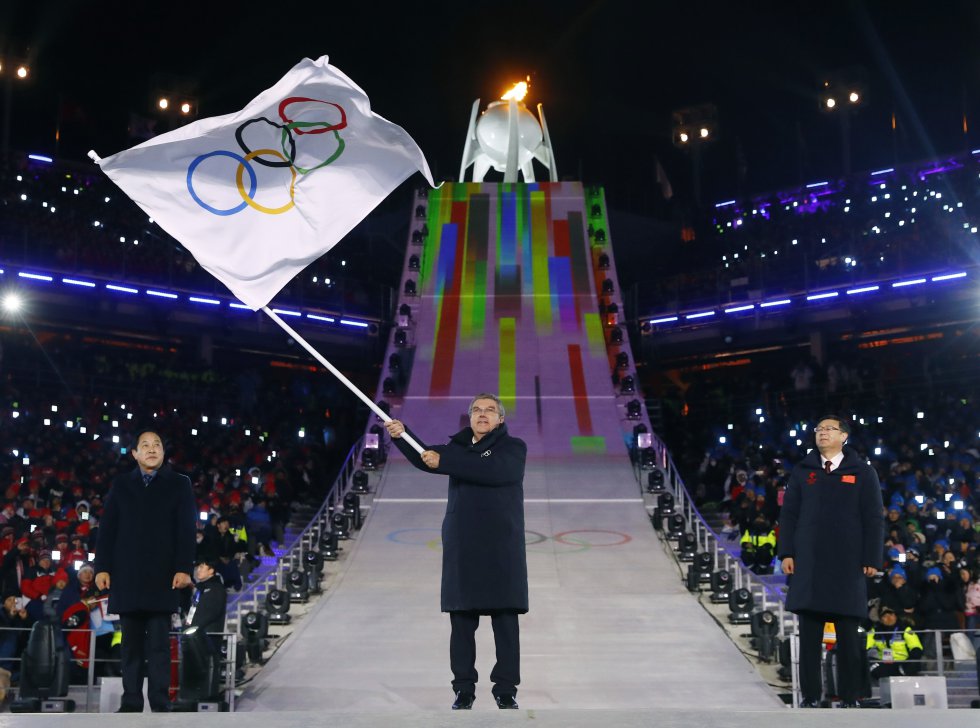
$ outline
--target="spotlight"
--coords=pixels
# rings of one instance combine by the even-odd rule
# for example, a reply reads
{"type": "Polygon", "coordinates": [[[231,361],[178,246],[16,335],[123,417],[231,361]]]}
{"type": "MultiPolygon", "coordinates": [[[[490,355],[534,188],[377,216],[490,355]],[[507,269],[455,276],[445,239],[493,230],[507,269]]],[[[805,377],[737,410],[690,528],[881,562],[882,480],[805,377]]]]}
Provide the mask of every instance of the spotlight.
{"type": "Polygon", "coordinates": [[[647,470],[655,468],[656,462],[656,454],[653,448],[643,448],[640,452],[640,460],[641,468],[647,470]]]}
{"type": "Polygon", "coordinates": [[[268,616],[263,612],[250,611],[243,618],[240,630],[244,639],[246,652],[249,662],[260,665],[264,664],[263,653],[264,640],[268,635],[268,616]]]}
{"type": "Polygon", "coordinates": [[[710,575],[710,586],[712,593],[710,599],[713,604],[721,604],[728,603],[732,589],[732,576],[730,572],[726,570],[718,570],[710,575]]]}
{"type": "Polygon", "coordinates": [[[184,630],[180,639],[181,652],[178,671],[179,675],[178,702],[183,710],[207,712],[219,710],[221,701],[220,660],[216,649],[206,633],[197,626],[191,626],[184,630]]]}
{"type": "Polygon", "coordinates": [[[687,132],[681,132],[679,135],[680,142],[685,143],[689,142],[689,136],[687,132]]]}
{"type": "Polygon", "coordinates": [[[825,100],[825,104],[827,109],[833,109],[836,107],[837,103],[835,99],[831,97],[825,100]]]}
{"type": "Polygon", "coordinates": [[[710,553],[706,552],[702,552],[695,555],[693,565],[698,576],[698,584],[709,584],[711,580],[713,564],[714,559],[710,553]]]}
{"type": "Polygon", "coordinates": [[[631,394],[635,392],[635,381],[633,375],[627,375],[620,380],[620,394],[631,394]]]}
{"type": "Polygon", "coordinates": [[[12,314],[19,312],[23,304],[22,298],[17,293],[7,293],[2,300],[2,305],[4,312],[12,314]]]}
{"type": "Polygon", "coordinates": [[[327,531],[321,535],[319,546],[319,554],[324,561],[337,561],[339,554],[338,535],[332,531],[327,531]]]}
{"type": "Polygon", "coordinates": [[[626,409],[627,418],[633,420],[640,419],[642,415],[642,406],[640,400],[634,399],[627,402],[626,409]]]}
{"type": "Polygon", "coordinates": [[[665,474],[660,468],[655,468],[648,473],[647,484],[647,492],[652,494],[663,493],[665,492],[665,474]]]}
{"type": "Polygon", "coordinates": [[[394,345],[399,348],[405,348],[407,345],[407,332],[403,329],[399,329],[395,331],[394,338],[394,345]]]}
{"type": "Polygon", "coordinates": [[[668,492],[663,492],[658,497],[658,507],[662,516],[670,516],[674,514],[674,496],[668,492]]]}
{"type": "Polygon", "coordinates": [[[383,394],[388,395],[394,395],[396,388],[396,384],[394,379],[390,377],[386,377],[383,382],[382,387],[383,394]]]}
{"type": "Polygon", "coordinates": [[[361,465],[364,470],[376,470],[378,463],[378,452],[377,448],[370,448],[366,447],[362,450],[361,465]]]}
{"type": "Polygon", "coordinates": [[[181,112],[186,115],[191,112],[191,105],[187,102],[183,102],[180,108],[181,112]]]}
{"type": "Polygon", "coordinates": [[[369,479],[367,473],[362,470],[356,470],[352,477],[352,492],[359,494],[365,494],[369,493],[369,489],[368,485],[369,479]]]}
{"type": "MultiPolygon", "coordinates": [[[[683,562],[692,562],[697,552],[697,540],[695,534],[688,532],[684,532],[679,537],[677,547],[679,554],[679,560],[683,562]]],[[[672,518],[671,526],[673,526],[673,518],[684,518],[678,515],[672,518]]]]}
{"type": "Polygon", "coordinates": [[[305,572],[298,570],[291,570],[288,575],[287,581],[288,589],[288,595],[290,603],[305,603],[309,601],[309,591],[307,578],[305,572]]]}
{"type": "Polygon", "coordinates": [[[678,513],[675,513],[669,517],[667,523],[668,535],[668,539],[675,541],[679,541],[686,528],[686,522],[684,516],[678,513]]]}
{"type": "Polygon", "coordinates": [[[269,624],[288,624],[292,621],[289,614],[290,600],[289,596],[285,591],[278,589],[273,589],[268,592],[265,603],[269,624]]]}
{"type": "Polygon", "coordinates": [[[624,369],[628,368],[629,364],[629,355],[625,352],[619,352],[616,356],[615,363],[617,369],[624,369]]]}
{"type": "Polygon", "coordinates": [[[343,498],[344,514],[348,519],[352,530],[360,530],[362,523],[362,513],[360,507],[360,495],[349,491],[343,498]]]}
{"type": "Polygon", "coordinates": [[[751,620],[751,613],[754,606],[754,599],[751,593],[748,589],[742,588],[731,592],[728,602],[730,612],[729,617],[729,622],[734,625],[749,624],[751,620]]]}
{"type": "Polygon", "coordinates": [[[751,619],[751,634],[754,639],[760,661],[771,662],[776,658],[778,647],[778,641],[777,636],[779,629],[776,615],[768,609],[752,614],[751,619]]]}
{"type": "Polygon", "coordinates": [[[169,99],[163,97],[158,100],[158,106],[160,110],[165,110],[169,108],[169,99]]]}
{"type": "Polygon", "coordinates": [[[322,592],[321,582],[323,574],[323,558],[317,551],[308,551],[303,558],[303,571],[306,576],[307,589],[310,594],[318,594],[322,592]]]}
{"type": "Polygon", "coordinates": [[[350,536],[347,517],[344,513],[336,512],[331,516],[330,522],[331,526],[331,530],[336,536],[337,540],[348,540],[350,536]]]}

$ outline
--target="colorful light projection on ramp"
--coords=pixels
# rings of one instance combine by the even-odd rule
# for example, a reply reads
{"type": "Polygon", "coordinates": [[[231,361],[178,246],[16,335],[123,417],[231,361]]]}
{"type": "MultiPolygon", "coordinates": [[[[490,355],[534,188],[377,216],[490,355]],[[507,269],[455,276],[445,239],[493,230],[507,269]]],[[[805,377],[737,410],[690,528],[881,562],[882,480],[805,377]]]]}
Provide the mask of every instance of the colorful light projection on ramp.
{"type": "MultiPolygon", "coordinates": [[[[605,452],[605,438],[595,433],[589,393],[610,396],[605,338],[597,306],[582,186],[574,183],[495,184],[450,183],[428,194],[427,224],[430,232],[425,244],[418,288],[434,318],[431,342],[420,341],[419,357],[431,363],[431,371],[419,371],[429,378],[427,396],[437,398],[455,396],[454,379],[467,364],[467,354],[496,358],[496,387],[510,414],[539,397],[542,386],[552,384],[550,396],[570,400],[575,424],[568,443],[574,452],[605,452]]],[[[483,381],[493,381],[484,372],[483,381]]]]}

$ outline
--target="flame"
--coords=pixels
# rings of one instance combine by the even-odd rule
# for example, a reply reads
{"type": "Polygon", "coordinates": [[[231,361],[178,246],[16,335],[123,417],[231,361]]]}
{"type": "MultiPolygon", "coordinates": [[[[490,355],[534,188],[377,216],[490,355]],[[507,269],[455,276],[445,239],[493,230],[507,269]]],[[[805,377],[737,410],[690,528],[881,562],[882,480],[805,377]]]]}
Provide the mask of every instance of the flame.
{"type": "Polygon", "coordinates": [[[525,80],[517,83],[500,98],[503,100],[515,100],[519,102],[525,98],[528,90],[528,84],[525,80]]]}

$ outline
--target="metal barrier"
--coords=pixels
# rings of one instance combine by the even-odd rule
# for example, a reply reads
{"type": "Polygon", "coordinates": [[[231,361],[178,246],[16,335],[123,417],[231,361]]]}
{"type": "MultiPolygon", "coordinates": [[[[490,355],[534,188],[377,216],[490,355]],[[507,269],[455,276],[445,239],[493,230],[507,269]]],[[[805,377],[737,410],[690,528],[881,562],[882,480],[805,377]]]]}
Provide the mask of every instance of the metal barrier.
{"type": "MultiPolygon", "coordinates": [[[[85,684],[69,682],[69,698],[74,691],[84,690],[84,712],[98,712],[98,701],[93,705],[93,697],[96,692],[101,691],[102,686],[97,684],[97,680],[104,676],[97,677],[97,664],[119,664],[119,659],[97,657],[97,633],[91,629],[71,629],[61,628],[61,633],[66,636],[64,646],[70,662],[88,662],[85,684]],[[70,649],[67,642],[67,635],[73,633],[85,633],[89,635],[89,646],[88,657],[84,660],[72,660],[70,649]]],[[[224,670],[224,693],[229,712],[233,712],[235,704],[235,677],[237,661],[237,634],[230,632],[208,633],[213,636],[220,636],[225,642],[225,658],[219,663],[224,670]]],[[[0,641],[6,633],[30,633],[32,628],[0,627],[0,641]]],[[[14,656],[0,658],[0,665],[13,663],[20,664],[23,659],[23,653],[14,656]]],[[[177,637],[179,645],[181,632],[170,632],[170,638],[177,637]]],[[[171,660],[171,664],[179,664],[181,658],[171,660]]],[[[18,686],[11,686],[12,690],[19,690],[18,686]]]]}
{"type": "Polygon", "coordinates": [[[329,530],[329,516],[339,503],[342,507],[343,498],[350,486],[351,478],[358,465],[358,461],[364,446],[363,436],[352,446],[342,467],[319,509],[302,531],[287,544],[283,544],[284,552],[279,558],[275,566],[264,571],[246,588],[229,599],[226,620],[226,631],[239,633],[244,614],[250,611],[259,611],[269,591],[282,588],[288,572],[302,564],[305,553],[313,549],[319,537],[329,530]]]}

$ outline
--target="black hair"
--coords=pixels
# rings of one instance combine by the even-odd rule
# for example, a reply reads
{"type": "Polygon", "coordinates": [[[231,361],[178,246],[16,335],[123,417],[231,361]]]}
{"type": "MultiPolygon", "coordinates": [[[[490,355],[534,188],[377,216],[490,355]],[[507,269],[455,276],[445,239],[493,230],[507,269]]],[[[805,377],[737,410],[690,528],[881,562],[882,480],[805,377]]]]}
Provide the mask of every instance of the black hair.
{"type": "Polygon", "coordinates": [[[850,422],[846,419],[836,414],[828,414],[818,418],[817,423],[827,420],[833,420],[838,421],[841,432],[849,435],[851,432],[850,422]]]}

